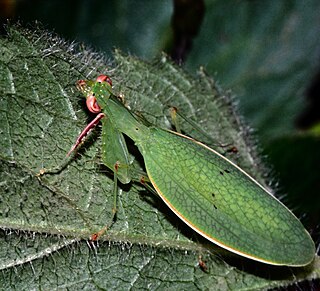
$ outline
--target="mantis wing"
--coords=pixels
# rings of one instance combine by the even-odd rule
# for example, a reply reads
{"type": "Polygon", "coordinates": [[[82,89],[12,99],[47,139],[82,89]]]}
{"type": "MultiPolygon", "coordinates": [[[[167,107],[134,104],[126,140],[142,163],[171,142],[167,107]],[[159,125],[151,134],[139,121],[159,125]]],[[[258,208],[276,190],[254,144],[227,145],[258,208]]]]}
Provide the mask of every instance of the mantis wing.
{"type": "Polygon", "coordinates": [[[152,128],[150,138],[145,141],[140,142],[140,148],[143,154],[148,175],[154,187],[160,196],[176,215],[197,232],[206,238],[222,247],[240,255],[269,264],[280,265],[302,266],[311,262],[315,253],[315,247],[311,238],[299,220],[279,201],[241,169],[218,153],[203,144],[185,136],[157,128],[152,128]]]}

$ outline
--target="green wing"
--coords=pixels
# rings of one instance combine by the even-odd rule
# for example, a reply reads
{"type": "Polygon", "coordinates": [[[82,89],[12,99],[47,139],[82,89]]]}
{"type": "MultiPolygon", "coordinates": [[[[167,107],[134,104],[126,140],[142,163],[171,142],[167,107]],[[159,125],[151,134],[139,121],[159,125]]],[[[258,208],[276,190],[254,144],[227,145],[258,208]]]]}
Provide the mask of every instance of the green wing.
{"type": "Polygon", "coordinates": [[[149,141],[139,142],[145,161],[147,172],[156,190],[168,206],[187,224],[203,236],[222,247],[243,256],[270,264],[281,265],[302,266],[312,261],[315,253],[314,243],[301,223],[286,207],[238,167],[211,149],[202,144],[182,135],[152,127],[149,141]]]}

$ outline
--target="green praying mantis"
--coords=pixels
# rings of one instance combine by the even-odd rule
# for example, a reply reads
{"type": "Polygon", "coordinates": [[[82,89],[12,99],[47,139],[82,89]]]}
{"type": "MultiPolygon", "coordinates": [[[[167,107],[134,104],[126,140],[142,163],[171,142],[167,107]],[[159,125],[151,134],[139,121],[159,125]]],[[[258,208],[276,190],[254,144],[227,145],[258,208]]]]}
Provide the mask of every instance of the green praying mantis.
{"type": "MultiPolygon", "coordinates": [[[[160,128],[142,121],[127,108],[120,99],[112,93],[112,81],[107,75],[101,75],[94,81],[78,80],[77,87],[85,96],[88,109],[97,115],[94,119],[82,132],[68,154],[69,155],[80,145],[90,130],[100,122],[102,123],[102,162],[114,172],[115,190],[115,196],[117,191],[117,180],[125,184],[129,183],[132,179],[130,169],[130,158],[123,134],[132,139],[143,156],[148,180],[159,196],[172,211],[176,215],[186,224],[199,234],[211,242],[241,256],[272,265],[303,266],[308,264],[313,260],[315,252],[315,246],[309,234],[294,214],[261,185],[239,167],[214,150],[202,143],[180,133],[160,128]]],[[[96,240],[106,229],[106,228],[93,236],[96,240]]],[[[114,204],[114,214],[116,208],[114,204]]]]}

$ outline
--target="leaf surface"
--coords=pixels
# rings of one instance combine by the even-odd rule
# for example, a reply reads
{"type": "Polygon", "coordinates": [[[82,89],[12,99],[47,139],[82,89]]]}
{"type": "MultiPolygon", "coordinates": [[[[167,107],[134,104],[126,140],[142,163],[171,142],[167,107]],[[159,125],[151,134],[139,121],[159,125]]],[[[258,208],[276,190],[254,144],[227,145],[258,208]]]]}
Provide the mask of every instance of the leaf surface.
{"type": "MultiPolygon", "coordinates": [[[[198,124],[199,128],[188,122],[181,123],[184,132],[216,148],[249,172],[265,185],[265,171],[258,159],[247,132],[240,120],[229,96],[201,71],[198,77],[191,77],[178,67],[171,64],[165,55],[150,63],[115,52],[113,63],[107,62],[104,58],[85,49],[65,44],[59,37],[37,30],[33,32],[16,27],[8,27],[8,37],[0,39],[0,188],[1,262],[2,276],[0,283],[4,289],[50,289],[54,288],[69,289],[131,289],[164,289],[168,288],[185,289],[207,289],[216,286],[219,290],[234,289],[261,289],[290,284],[303,279],[319,277],[319,261],[317,257],[313,265],[300,269],[274,268],[236,257],[208,243],[189,229],[172,214],[161,201],[136,183],[120,186],[117,221],[104,238],[94,243],[87,241],[90,235],[105,225],[111,217],[113,194],[113,174],[101,164],[99,130],[95,131],[84,143],[75,158],[56,174],[37,175],[41,169],[57,167],[63,163],[65,156],[79,133],[91,118],[85,108],[83,99],[75,87],[75,81],[85,78],[93,78],[102,73],[108,73],[113,80],[115,93],[123,95],[131,109],[142,114],[149,121],[164,127],[171,127],[167,106],[176,106],[188,119],[198,124]],[[209,273],[203,272],[198,264],[200,254],[209,266],[209,273]]],[[[136,165],[143,168],[142,158],[132,144],[128,141],[130,152],[135,157],[136,165]]]]}

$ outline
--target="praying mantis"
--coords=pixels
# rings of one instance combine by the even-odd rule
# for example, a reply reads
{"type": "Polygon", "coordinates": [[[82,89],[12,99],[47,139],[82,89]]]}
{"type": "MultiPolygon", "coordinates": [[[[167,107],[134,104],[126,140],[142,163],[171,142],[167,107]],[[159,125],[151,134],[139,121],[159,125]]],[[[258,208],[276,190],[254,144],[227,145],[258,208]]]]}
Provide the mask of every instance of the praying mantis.
{"type": "MultiPolygon", "coordinates": [[[[96,80],[79,80],[77,86],[86,98],[86,103],[88,110],[97,115],[81,133],[67,155],[74,152],[81,144],[89,132],[100,122],[102,123],[102,146],[101,153],[102,161],[114,174],[114,195],[117,196],[117,181],[127,185],[133,178],[130,169],[130,159],[124,135],[132,139],[143,156],[146,172],[146,180],[150,182],[157,194],[172,211],[177,216],[186,224],[199,234],[211,242],[238,255],[257,261],[272,265],[303,266],[308,264],[313,260],[315,252],[315,246],[309,234],[293,213],[261,185],[238,166],[214,150],[200,142],[180,133],[161,128],[143,121],[127,108],[122,101],[113,94],[111,79],[105,75],[99,75],[96,80]]],[[[106,227],[91,237],[96,240],[108,228],[106,227]]],[[[114,202],[113,216],[116,211],[116,202],[114,202]]]]}

